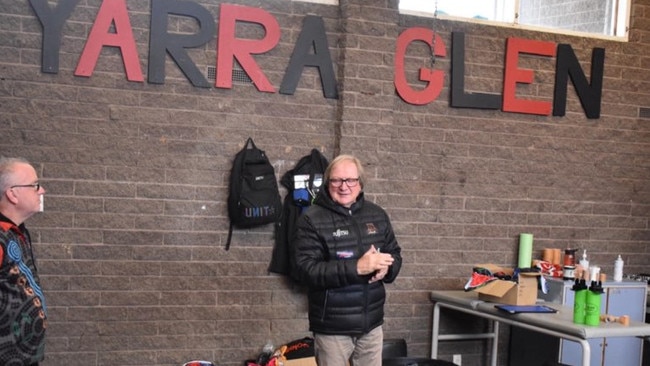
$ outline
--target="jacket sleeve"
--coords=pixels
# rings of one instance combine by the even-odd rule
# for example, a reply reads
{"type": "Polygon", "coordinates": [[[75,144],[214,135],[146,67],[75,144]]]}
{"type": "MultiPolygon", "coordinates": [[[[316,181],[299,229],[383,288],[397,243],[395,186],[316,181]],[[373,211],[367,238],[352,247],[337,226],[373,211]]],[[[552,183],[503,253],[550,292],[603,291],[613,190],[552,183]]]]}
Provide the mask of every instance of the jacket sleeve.
{"type": "Polygon", "coordinates": [[[331,260],[326,242],[313,223],[309,215],[304,214],[299,219],[295,233],[293,258],[295,262],[295,267],[300,283],[309,287],[322,288],[335,288],[342,287],[354,284],[367,283],[370,277],[358,275],[357,270],[357,259],[337,260],[331,260]]]}
{"type": "Polygon", "coordinates": [[[296,215],[297,207],[292,204],[290,195],[289,194],[285,196],[281,219],[276,222],[275,227],[275,240],[271,260],[268,269],[269,272],[287,275],[291,275],[290,254],[290,243],[291,233],[295,226],[296,215]]]}
{"type": "Polygon", "coordinates": [[[386,214],[386,224],[387,222],[385,237],[385,243],[383,247],[382,252],[388,253],[392,255],[394,261],[388,272],[382,281],[385,283],[391,283],[395,280],[399,273],[402,265],[401,248],[397,242],[390,220],[386,214]]]}

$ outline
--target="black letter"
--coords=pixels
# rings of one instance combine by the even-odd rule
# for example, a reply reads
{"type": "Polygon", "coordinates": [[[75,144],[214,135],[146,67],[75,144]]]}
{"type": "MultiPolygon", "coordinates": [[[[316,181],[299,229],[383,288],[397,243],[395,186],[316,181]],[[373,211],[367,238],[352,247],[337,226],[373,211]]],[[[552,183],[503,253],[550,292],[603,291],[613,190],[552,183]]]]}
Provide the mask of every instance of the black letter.
{"type": "Polygon", "coordinates": [[[318,67],[320,75],[324,96],[327,98],[334,99],[338,98],[337,86],[325,31],[324,23],[321,17],[309,15],[303,19],[303,27],[295,46],[288,66],[279,91],[282,94],[293,95],[295,91],[303,70],[304,66],[311,66],[318,67]],[[314,53],[309,53],[313,47],[314,53]]]}
{"type": "Polygon", "coordinates": [[[211,40],[216,30],[214,19],[207,9],[197,3],[190,1],[164,0],[152,0],[151,9],[150,44],[148,74],[148,82],[156,84],[164,84],[165,74],[165,51],[169,53],[181,70],[194,86],[207,88],[211,86],[187,54],[185,48],[197,47],[203,45],[211,40]],[[168,19],[169,14],[192,17],[199,22],[199,33],[190,35],[172,34],[167,33],[168,19]]]}
{"type": "Polygon", "coordinates": [[[591,67],[591,84],[589,84],[571,46],[567,44],[559,44],[557,51],[556,72],[554,92],[553,112],[553,116],[564,116],[566,107],[568,76],[570,76],[573,84],[582,106],[588,119],[596,119],[600,117],[600,106],[601,102],[605,51],[603,48],[593,48],[591,67]]]}
{"type": "Polygon", "coordinates": [[[451,107],[466,108],[493,109],[499,109],[502,103],[502,99],[501,95],[481,93],[465,93],[464,82],[464,76],[465,66],[464,62],[465,56],[464,32],[452,32],[452,61],[450,105],[451,107]]]}
{"type": "Polygon", "coordinates": [[[43,29],[42,40],[42,73],[48,73],[57,74],[59,70],[59,55],[62,32],[62,27],[80,0],[60,0],[53,9],[49,7],[47,0],[30,0],[29,2],[41,24],[43,29]]]}

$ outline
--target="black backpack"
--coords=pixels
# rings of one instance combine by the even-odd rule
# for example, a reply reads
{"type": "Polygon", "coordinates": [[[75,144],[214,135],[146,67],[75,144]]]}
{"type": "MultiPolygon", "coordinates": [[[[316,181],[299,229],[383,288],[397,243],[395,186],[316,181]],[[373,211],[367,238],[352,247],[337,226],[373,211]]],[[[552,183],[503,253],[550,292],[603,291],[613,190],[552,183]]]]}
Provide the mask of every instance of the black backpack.
{"type": "Polygon", "coordinates": [[[228,203],[230,226],[225,250],[229,249],[234,226],[240,228],[250,228],[276,222],[281,215],[282,205],[274,169],[264,151],[257,148],[252,139],[248,138],[246,144],[235,156],[231,170],[228,203]]]}
{"type": "Polygon", "coordinates": [[[311,153],[299,159],[294,168],[284,174],[280,182],[287,190],[287,194],[284,199],[282,218],[276,224],[275,235],[275,243],[269,268],[269,272],[287,275],[297,280],[292,271],[291,254],[292,248],[292,238],[296,222],[304,210],[308,208],[320,190],[324,189],[324,173],[328,165],[328,161],[318,149],[312,149],[311,153]]]}

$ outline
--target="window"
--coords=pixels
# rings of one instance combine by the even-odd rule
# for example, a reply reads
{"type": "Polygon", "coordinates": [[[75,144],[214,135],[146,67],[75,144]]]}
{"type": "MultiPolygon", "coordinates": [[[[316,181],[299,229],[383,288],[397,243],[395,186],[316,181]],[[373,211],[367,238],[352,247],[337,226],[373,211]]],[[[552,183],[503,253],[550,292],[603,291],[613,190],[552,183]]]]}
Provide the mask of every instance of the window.
{"type": "Polygon", "coordinates": [[[295,1],[299,1],[306,2],[323,4],[332,5],[338,5],[338,0],[292,0],[295,1]]]}
{"type": "Polygon", "coordinates": [[[482,22],[563,33],[593,36],[598,36],[620,40],[627,40],[628,34],[630,7],[630,0],[433,0],[429,1],[415,0],[400,0],[400,11],[407,14],[413,14],[423,16],[434,16],[447,19],[482,22]]]}

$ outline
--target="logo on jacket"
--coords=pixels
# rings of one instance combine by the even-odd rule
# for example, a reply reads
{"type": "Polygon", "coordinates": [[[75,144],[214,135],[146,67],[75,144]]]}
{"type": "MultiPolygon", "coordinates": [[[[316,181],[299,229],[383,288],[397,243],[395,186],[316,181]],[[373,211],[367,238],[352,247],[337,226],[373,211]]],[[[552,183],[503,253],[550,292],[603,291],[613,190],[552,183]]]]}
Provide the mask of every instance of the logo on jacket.
{"type": "Polygon", "coordinates": [[[347,236],[349,235],[349,231],[348,230],[344,230],[338,229],[332,234],[334,237],[338,237],[347,236]]]}
{"type": "Polygon", "coordinates": [[[377,229],[373,223],[367,223],[366,226],[367,230],[367,234],[371,235],[373,234],[377,234],[377,229]]]}
{"type": "Polygon", "coordinates": [[[354,255],[355,254],[351,251],[337,251],[336,253],[337,259],[348,259],[353,257],[354,255]]]}

